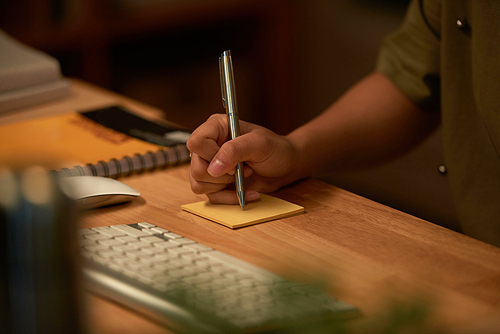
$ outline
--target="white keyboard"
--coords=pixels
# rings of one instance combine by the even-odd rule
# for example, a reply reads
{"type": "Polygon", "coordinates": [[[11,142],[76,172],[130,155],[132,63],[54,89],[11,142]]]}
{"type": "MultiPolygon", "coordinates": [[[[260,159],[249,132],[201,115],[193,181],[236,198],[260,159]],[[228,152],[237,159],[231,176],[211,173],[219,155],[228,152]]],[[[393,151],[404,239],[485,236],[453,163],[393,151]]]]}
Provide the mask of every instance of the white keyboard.
{"type": "Polygon", "coordinates": [[[312,286],[287,280],[270,272],[177,234],[148,223],[128,224],[79,230],[79,244],[84,261],[84,275],[91,290],[132,308],[176,330],[197,333],[234,333],[287,326],[293,326],[297,323],[308,323],[314,319],[328,319],[339,316],[351,316],[358,313],[357,308],[331,297],[312,286]]]}

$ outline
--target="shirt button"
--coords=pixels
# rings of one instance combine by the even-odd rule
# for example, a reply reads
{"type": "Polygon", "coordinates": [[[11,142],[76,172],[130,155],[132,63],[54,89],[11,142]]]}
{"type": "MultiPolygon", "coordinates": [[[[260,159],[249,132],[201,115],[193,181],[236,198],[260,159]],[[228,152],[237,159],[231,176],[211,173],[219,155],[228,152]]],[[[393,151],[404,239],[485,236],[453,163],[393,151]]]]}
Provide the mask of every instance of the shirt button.
{"type": "Polygon", "coordinates": [[[438,171],[443,175],[446,175],[447,174],[447,170],[445,165],[441,165],[438,167],[438,171]]]}
{"type": "Polygon", "coordinates": [[[470,26],[465,18],[461,19],[457,19],[456,22],[456,27],[460,30],[468,34],[470,33],[470,26]]]}

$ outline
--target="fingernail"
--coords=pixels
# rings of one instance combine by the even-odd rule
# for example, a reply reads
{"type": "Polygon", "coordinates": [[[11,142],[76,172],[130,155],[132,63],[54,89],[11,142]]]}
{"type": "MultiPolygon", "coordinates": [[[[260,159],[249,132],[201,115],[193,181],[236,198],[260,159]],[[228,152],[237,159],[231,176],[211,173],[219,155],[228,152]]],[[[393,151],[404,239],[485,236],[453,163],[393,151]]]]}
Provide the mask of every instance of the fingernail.
{"type": "Polygon", "coordinates": [[[221,175],[224,173],[225,165],[218,159],[216,158],[212,160],[208,168],[207,167],[207,172],[212,176],[216,177],[221,175]]]}
{"type": "Polygon", "coordinates": [[[245,196],[246,201],[250,202],[253,201],[258,200],[260,197],[260,193],[255,190],[250,190],[250,189],[246,191],[245,196]]]}

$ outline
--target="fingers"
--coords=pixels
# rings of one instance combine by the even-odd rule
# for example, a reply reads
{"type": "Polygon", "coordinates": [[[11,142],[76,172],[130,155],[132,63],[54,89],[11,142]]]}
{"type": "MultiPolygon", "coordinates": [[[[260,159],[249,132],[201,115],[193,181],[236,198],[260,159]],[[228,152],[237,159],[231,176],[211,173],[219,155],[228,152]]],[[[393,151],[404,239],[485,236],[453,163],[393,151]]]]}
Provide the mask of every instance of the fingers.
{"type": "MultiPolygon", "coordinates": [[[[197,194],[206,194],[210,202],[214,204],[239,204],[239,201],[235,191],[225,188],[230,184],[234,184],[234,176],[227,175],[216,178],[209,176],[203,175],[197,179],[192,175],[199,173],[191,167],[190,178],[192,191],[197,194]],[[200,181],[201,178],[207,181],[200,181]]],[[[245,196],[246,202],[254,201],[260,198],[259,194],[256,190],[248,189],[245,192],[245,196]]],[[[246,177],[250,176],[252,172],[250,168],[246,167],[244,170],[246,177]]],[[[193,154],[192,159],[203,161],[205,161],[198,156],[193,154]]],[[[209,164],[205,162],[200,164],[202,170],[207,170],[202,166],[209,164]]]]}
{"type": "Polygon", "coordinates": [[[228,139],[228,129],[226,116],[222,114],[214,114],[204,123],[197,128],[190,136],[187,142],[187,146],[190,152],[198,154],[202,158],[207,161],[211,161],[214,156],[217,152],[222,144],[228,139]]]}
{"type": "Polygon", "coordinates": [[[241,136],[232,140],[228,140],[228,127],[226,115],[220,114],[213,114],[206,122],[201,125],[192,133],[187,142],[187,146],[190,152],[197,154],[206,161],[213,162],[209,169],[209,173],[214,176],[219,176],[227,173],[234,174],[233,170],[237,163],[247,160],[251,160],[259,152],[262,145],[252,145],[254,142],[251,138],[259,137],[252,132],[258,131],[260,127],[250,123],[240,121],[241,136]],[[242,140],[241,138],[247,136],[247,138],[242,140]]]}
{"type": "Polygon", "coordinates": [[[251,167],[253,171],[260,175],[268,177],[281,177],[290,172],[296,164],[297,157],[295,149],[287,139],[261,127],[256,126],[251,131],[223,144],[212,159],[206,172],[215,177],[226,174],[240,162],[245,162],[245,164],[251,167]]]}
{"type": "MultiPolygon", "coordinates": [[[[192,191],[197,194],[203,194],[218,191],[235,182],[234,172],[216,177],[212,176],[207,172],[208,162],[196,154],[192,154],[191,159],[190,178],[192,191]]],[[[244,165],[243,172],[245,179],[253,174],[253,170],[247,166],[244,165]]]]}
{"type": "MultiPolygon", "coordinates": [[[[192,155],[192,159],[193,178],[198,181],[207,182],[211,182],[208,176],[217,177],[222,177],[227,174],[234,175],[236,165],[243,160],[239,159],[245,155],[245,147],[240,147],[239,143],[234,140],[226,141],[228,138],[228,128],[226,115],[220,114],[213,114],[206,122],[201,125],[193,132],[188,140],[187,145],[192,155]],[[202,162],[201,159],[211,163],[209,165],[202,162]],[[193,158],[196,154],[200,159],[193,158]],[[206,167],[206,172],[201,169],[206,167]],[[217,154],[220,158],[214,158],[217,154]]],[[[240,122],[242,128],[246,131],[251,131],[255,126],[249,123],[244,122],[240,122]]],[[[213,180],[212,181],[223,183],[227,183],[227,176],[217,181],[213,180]]]]}
{"type": "Polygon", "coordinates": [[[234,182],[234,176],[226,174],[219,177],[214,177],[207,173],[208,162],[196,154],[192,154],[191,159],[190,178],[192,191],[197,194],[202,194],[210,192],[215,192],[220,190],[224,188],[229,184],[234,182]]]}
{"type": "Polygon", "coordinates": [[[210,175],[217,177],[231,172],[239,162],[248,161],[256,161],[261,153],[262,149],[258,141],[252,140],[253,134],[249,133],[238,137],[223,144],[212,159],[207,170],[210,175]]]}

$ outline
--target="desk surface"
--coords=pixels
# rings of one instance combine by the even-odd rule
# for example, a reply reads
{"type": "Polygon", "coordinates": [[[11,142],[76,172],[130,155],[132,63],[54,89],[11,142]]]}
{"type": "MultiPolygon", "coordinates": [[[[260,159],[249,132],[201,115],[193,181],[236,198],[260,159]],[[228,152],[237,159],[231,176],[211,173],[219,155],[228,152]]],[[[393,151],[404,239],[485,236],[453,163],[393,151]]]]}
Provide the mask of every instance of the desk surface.
{"type": "MultiPolygon", "coordinates": [[[[88,227],[146,221],[176,232],[284,276],[296,278],[309,282],[323,282],[329,290],[341,299],[359,307],[364,313],[357,325],[372,326],[374,320],[386,316],[390,303],[407,303],[424,299],[430,307],[429,323],[453,333],[500,333],[500,249],[398,211],[314,179],[304,180],[272,194],[305,207],[305,214],[240,229],[232,230],[181,210],[180,205],[206,199],[191,192],[189,184],[189,165],[184,165],[167,169],[120,179],[141,192],[141,198],[128,204],[85,212],[80,222],[80,227],[88,227]]],[[[28,118],[119,103],[139,112],[161,115],[157,110],[75,80],[73,84],[73,95],[68,99],[13,113],[1,115],[0,124],[28,118]]],[[[88,317],[94,333],[169,333],[165,329],[125,308],[95,296],[88,295],[88,317]]]]}

